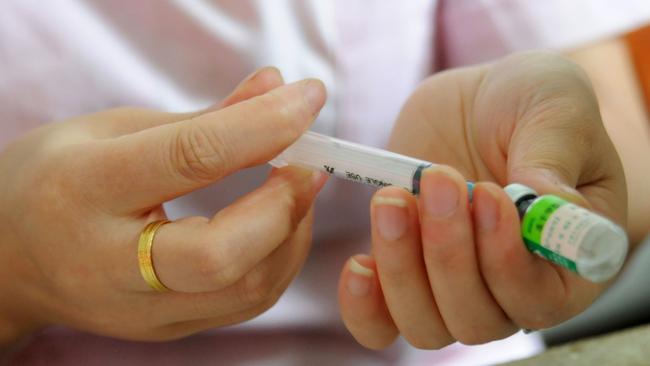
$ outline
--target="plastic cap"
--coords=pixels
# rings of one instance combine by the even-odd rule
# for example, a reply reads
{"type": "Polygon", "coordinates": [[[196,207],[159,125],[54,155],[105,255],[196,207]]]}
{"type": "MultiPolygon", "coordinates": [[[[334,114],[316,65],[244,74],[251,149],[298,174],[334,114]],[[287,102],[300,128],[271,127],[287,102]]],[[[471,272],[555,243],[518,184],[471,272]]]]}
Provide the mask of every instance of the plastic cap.
{"type": "Polygon", "coordinates": [[[521,184],[517,183],[512,183],[505,187],[504,190],[511,200],[516,203],[518,201],[522,198],[526,196],[535,195],[533,196],[538,196],[537,192],[531,188],[521,184]]]}

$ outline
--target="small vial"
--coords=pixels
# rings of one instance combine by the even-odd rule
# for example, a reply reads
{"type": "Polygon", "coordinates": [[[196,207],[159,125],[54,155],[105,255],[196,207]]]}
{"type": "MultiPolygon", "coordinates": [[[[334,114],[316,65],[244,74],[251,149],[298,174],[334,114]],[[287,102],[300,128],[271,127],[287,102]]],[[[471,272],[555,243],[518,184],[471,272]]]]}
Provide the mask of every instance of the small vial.
{"type": "Polygon", "coordinates": [[[530,251],[542,257],[566,268],[593,282],[603,282],[613,277],[623,265],[628,249],[628,240],[625,231],[611,221],[603,217],[553,195],[539,196],[532,188],[519,184],[510,184],[504,189],[516,206],[521,220],[521,233],[525,244],[530,251]]]}

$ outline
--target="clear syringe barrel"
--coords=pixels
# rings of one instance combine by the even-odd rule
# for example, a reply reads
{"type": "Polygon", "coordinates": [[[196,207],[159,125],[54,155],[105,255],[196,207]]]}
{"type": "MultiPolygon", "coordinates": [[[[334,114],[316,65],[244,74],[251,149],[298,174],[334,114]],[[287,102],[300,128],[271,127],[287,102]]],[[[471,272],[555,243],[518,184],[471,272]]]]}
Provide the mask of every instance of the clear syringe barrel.
{"type": "Polygon", "coordinates": [[[268,163],[275,167],[280,167],[291,165],[314,170],[324,171],[332,175],[345,179],[378,187],[389,186],[396,186],[404,188],[414,194],[418,194],[420,177],[423,169],[432,165],[432,163],[383,150],[369,147],[308,131],[304,134],[293,144],[268,163]]]}

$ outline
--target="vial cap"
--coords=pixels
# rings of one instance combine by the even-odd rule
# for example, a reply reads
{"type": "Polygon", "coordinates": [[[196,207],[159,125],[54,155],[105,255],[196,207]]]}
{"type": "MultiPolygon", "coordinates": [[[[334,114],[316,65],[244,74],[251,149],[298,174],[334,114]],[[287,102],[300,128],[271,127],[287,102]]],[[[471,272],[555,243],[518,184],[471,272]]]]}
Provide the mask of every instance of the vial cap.
{"type": "Polygon", "coordinates": [[[504,190],[511,200],[516,203],[522,198],[526,196],[532,196],[530,195],[538,196],[538,193],[530,187],[517,183],[513,183],[506,186],[504,190]]]}

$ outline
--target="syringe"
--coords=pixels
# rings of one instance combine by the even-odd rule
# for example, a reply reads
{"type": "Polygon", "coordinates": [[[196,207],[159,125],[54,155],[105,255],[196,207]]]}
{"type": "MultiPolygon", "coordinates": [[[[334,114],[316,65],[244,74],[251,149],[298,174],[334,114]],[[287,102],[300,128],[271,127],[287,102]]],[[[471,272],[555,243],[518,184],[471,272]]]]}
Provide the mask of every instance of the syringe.
{"type": "MultiPolygon", "coordinates": [[[[291,165],[313,170],[323,171],[340,178],[378,187],[395,186],[403,188],[416,195],[419,193],[421,172],[434,164],[424,161],[384,150],[366,146],[308,131],[292,145],[268,163],[275,167],[280,167],[291,165]]],[[[468,182],[468,192],[472,190],[473,184],[468,182]]]]}
{"type": "MultiPolygon", "coordinates": [[[[539,256],[569,269],[594,282],[606,281],[618,273],[624,262],[628,248],[628,240],[624,230],[610,220],[552,195],[537,196],[536,192],[529,188],[516,183],[505,187],[505,191],[513,201],[520,213],[522,237],[528,249],[539,256]]],[[[391,186],[401,187],[416,195],[420,193],[420,180],[424,169],[434,165],[433,163],[323,135],[309,131],[269,163],[276,168],[291,165],[313,170],[323,171],[341,178],[378,187],[391,186]]],[[[471,201],[474,183],[466,182],[471,201]]]]}

